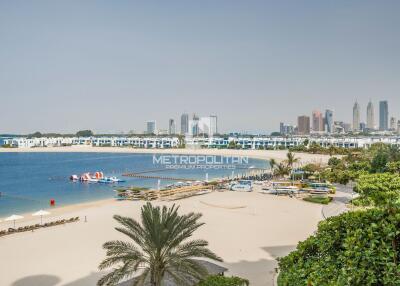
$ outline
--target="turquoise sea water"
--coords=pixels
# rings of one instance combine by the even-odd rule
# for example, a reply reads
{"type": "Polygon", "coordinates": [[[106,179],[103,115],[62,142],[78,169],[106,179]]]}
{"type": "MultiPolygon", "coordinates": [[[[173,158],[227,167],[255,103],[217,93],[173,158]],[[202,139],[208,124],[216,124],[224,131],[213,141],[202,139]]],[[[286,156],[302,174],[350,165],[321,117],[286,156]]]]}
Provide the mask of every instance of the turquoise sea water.
{"type": "MultiPolygon", "coordinates": [[[[0,218],[15,213],[22,213],[49,208],[49,199],[55,199],[58,206],[91,201],[114,197],[114,189],[119,186],[141,186],[156,188],[158,183],[158,179],[144,179],[125,177],[120,177],[123,172],[137,172],[149,170],[161,170],[162,166],[153,164],[153,154],[126,154],[104,153],[0,153],[0,210],[0,218]],[[109,185],[90,183],[71,182],[68,177],[72,174],[78,174],[103,170],[106,176],[116,176],[128,180],[124,183],[109,185]]],[[[195,169],[189,170],[175,169],[171,170],[153,171],[145,175],[150,175],[204,180],[208,172],[209,179],[230,176],[233,171],[227,169],[209,170],[195,169]]],[[[249,165],[257,167],[266,168],[268,163],[262,160],[249,159],[249,165]]],[[[239,168],[234,171],[235,175],[249,171],[245,169],[239,168]]],[[[161,186],[176,182],[162,180],[161,186]]]]}

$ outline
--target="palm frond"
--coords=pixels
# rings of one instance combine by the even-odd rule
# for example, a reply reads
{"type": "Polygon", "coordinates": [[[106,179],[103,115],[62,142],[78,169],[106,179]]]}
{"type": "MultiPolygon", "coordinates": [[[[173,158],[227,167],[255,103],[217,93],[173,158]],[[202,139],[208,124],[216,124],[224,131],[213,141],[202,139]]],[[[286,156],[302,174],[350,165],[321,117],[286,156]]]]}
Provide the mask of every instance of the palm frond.
{"type": "Polygon", "coordinates": [[[143,272],[135,278],[135,286],[143,286],[150,276],[155,280],[157,286],[161,286],[161,282],[166,274],[176,281],[177,285],[186,285],[190,282],[202,279],[207,275],[207,269],[192,258],[206,258],[218,261],[223,260],[207,248],[208,242],[200,239],[187,241],[199,227],[205,223],[199,222],[202,214],[190,213],[182,215],[178,214],[179,207],[175,205],[171,207],[155,207],[148,203],[142,207],[140,223],[133,219],[115,215],[115,219],[121,225],[115,229],[130,238],[133,243],[116,240],[107,242],[103,245],[107,256],[99,265],[99,269],[105,269],[117,265],[114,269],[99,280],[98,285],[114,285],[123,279],[137,275],[140,267],[143,272]]]}
{"type": "Polygon", "coordinates": [[[142,274],[137,277],[136,276],[134,282],[132,286],[144,286],[147,278],[148,278],[149,273],[150,271],[149,269],[145,269],[142,274]]]}

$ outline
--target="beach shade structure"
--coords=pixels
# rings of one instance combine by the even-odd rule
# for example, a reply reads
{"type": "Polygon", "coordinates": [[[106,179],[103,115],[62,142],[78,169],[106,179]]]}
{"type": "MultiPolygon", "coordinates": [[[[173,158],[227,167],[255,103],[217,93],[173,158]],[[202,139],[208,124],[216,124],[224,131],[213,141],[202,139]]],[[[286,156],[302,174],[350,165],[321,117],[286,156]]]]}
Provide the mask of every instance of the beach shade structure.
{"type": "Polygon", "coordinates": [[[12,216],[6,218],[5,221],[13,221],[14,225],[14,229],[15,227],[15,222],[16,220],[23,219],[24,217],[20,215],[12,214],[14,215],[10,215],[12,216]]]}
{"type": "Polygon", "coordinates": [[[49,215],[51,213],[49,212],[44,210],[40,210],[32,214],[32,216],[40,216],[41,220],[41,224],[42,224],[42,220],[43,216],[49,215]]]}

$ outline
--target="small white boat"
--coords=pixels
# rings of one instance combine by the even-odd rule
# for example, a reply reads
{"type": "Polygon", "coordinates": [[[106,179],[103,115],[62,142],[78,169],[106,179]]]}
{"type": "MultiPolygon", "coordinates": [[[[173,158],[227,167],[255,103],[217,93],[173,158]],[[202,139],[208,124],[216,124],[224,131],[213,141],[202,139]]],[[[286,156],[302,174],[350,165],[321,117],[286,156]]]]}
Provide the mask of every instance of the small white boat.
{"type": "Polygon", "coordinates": [[[308,192],[311,194],[329,194],[330,192],[330,190],[328,189],[313,189],[308,192]]]}
{"type": "Polygon", "coordinates": [[[277,194],[297,194],[299,192],[299,188],[294,186],[280,186],[280,187],[273,189],[275,190],[277,194]]]}
{"type": "Polygon", "coordinates": [[[234,183],[230,186],[230,190],[235,191],[240,191],[251,192],[253,190],[252,185],[252,181],[248,180],[240,180],[236,183],[234,183]]]}
{"type": "Polygon", "coordinates": [[[97,181],[100,183],[113,183],[124,182],[124,180],[119,179],[116,177],[105,177],[97,181]]]}
{"type": "Polygon", "coordinates": [[[74,181],[78,181],[79,179],[79,177],[78,176],[74,174],[75,175],[71,175],[70,178],[70,180],[74,181]]]}
{"type": "Polygon", "coordinates": [[[259,193],[264,194],[275,194],[277,193],[276,190],[270,189],[263,189],[259,191],[259,193]]]}

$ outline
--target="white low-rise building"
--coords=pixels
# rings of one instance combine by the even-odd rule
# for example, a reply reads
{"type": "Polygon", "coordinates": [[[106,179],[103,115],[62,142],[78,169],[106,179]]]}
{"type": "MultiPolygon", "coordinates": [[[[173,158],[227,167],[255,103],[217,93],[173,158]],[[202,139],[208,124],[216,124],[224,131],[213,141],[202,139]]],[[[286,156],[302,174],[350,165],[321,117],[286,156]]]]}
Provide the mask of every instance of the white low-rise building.
{"type": "MultiPolygon", "coordinates": [[[[238,137],[212,137],[208,138],[202,137],[187,137],[183,140],[187,148],[227,148],[232,141],[237,148],[248,149],[273,149],[294,147],[302,145],[307,139],[309,143],[315,143],[321,146],[326,147],[333,146],[347,148],[367,148],[376,143],[382,143],[399,146],[400,148],[400,137],[309,137],[304,136],[300,137],[282,137],[260,136],[252,137],[248,136],[238,137]]],[[[4,144],[14,147],[25,148],[42,147],[73,146],[94,146],[103,147],[107,146],[114,147],[153,148],[177,148],[181,145],[178,137],[173,136],[171,137],[68,137],[46,138],[28,138],[20,137],[3,139],[4,144]]]]}

